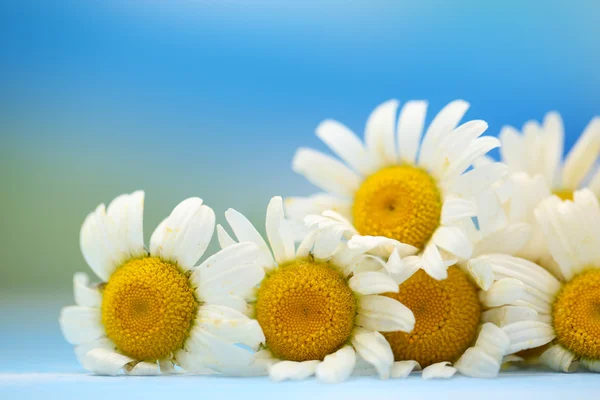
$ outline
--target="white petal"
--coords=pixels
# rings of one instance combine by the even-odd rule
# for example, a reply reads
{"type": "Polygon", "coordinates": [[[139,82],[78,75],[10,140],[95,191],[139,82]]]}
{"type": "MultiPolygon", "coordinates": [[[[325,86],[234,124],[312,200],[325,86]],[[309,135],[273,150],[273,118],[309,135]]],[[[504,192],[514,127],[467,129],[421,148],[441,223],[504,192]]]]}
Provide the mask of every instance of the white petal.
{"type": "Polygon", "coordinates": [[[486,237],[499,230],[504,228],[509,223],[503,206],[496,192],[491,187],[490,189],[484,190],[475,195],[475,202],[477,206],[477,219],[481,236],[486,237]]]}
{"type": "Polygon", "coordinates": [[[129,251],[131,258],[142,257],[145,253],[143,234],[143,222],[144,200],[145,195],[143,191],[137,191],[127,195],[125,194],[117,197],[110,203],[106,211],[107,216],[112,219],[119,228],[126,247],[129,251]]]}
{"type": "Polygon", "coordinates": [[[317,366],[321,363],[317,359],[312,361],[299,362],[287,361],[282,361],[275,364],[270,368],[269,373],[271,379],[277,382],[283,381],[288,379],[291,380],[303,380],[315,374],[317,366]]]}
{"type": "Polygon", "coordinates": [[[351,277],[348,283],[351,289],[355,292],[362,295],[370,295],[391,292],[398,293],[398,286],[392,278],[386,274],[381,272],[362,272],[351,277]]]}
{"type": "Polygon", "coordinates": [[[484,258],[474,258],[469,260],[467,264],[467,268],[471,276],[475,281],[480,288],[487,291],[491,286],[495,279],[495,275],[491,263],[488,259],[484,258]]]}
{"type": "Polygon", "coordinates": [[[265,275],[264,269],[256,262],[261,254],[260,249],[252,242],[242,242],[223,249],[207,259],[198,267],[194,269],[190,277],[190,281],[196,288],[197,299],[210,303],[226,295],[244,297],[257,285],[261,282],[265,275]]]}
{"type": "Polygon", "coordinates": [[[99,308],[76,306],[67,306],[62,309],[59,319],[60,326],[64,336],[67,341],[72,344],[77,344],[90,342],[103,337],[105,333],[101,321],[101,312],[99,308]]]}
{"type": "Polygon", "coordinates": [[[241,343],[256,351],[260,344],[265,342],[265,338],[261,328],[257,321],[249,318],[245,315],[237,311],[227,307],[215,305],[204,305],[199,308],[196,320],[195,325],[231,343],[241,343]]]}
{"type": "Polygon", "coordinates": [[[180,349],[175,352],[174,357],[178,365],[187,373],[193,374],[208,375],[216,373],[204,364],[202,357],[198,357],[197,355],[193,355],[183,349],[180,349]]]}
{"type": "Polygon", "coordinates": [[[410,245],[402,243],[394,239],[378,236],[370,236],[354,235],[348,242],[348,247],[352,249],[370,253],[370,254],[386,258],[390,256],[393,251],[396,249],[400,257],[404,257],[416,254],[418,249],[410,245]]]}
{"type": "MultiPolygon", "coordinates": [[[[431,165],[431,170],[438,176],[442,176],[446,169],[451,167],[454,162],[459,159],[463,153],[473,142],[487,130],[488,124],[482,120],[473,120],[465,123],[456,128],[452,132],[441,139],[434,153],[433,161],[431,165]]],[[[476,157],[473,162],[477,161],[476,157]]]]}
{"type": "Polygon", "coordinates": [[[136,376],[151,376],[160,375],[159,365],[155,361],[154,363],[150,362],[137,362],[136,364],[132,363],[124,365],[124,371],[127,375],[136,376]]]}
{"type": "Polygon", "coordinates": [[[477,166],[470,170],[456,177],[452,182],[448,190],[464,198],[470,198],[479,192],[487,189],[507,176],[508,171],[508,167],[502,163],[496,162],[481,166],[477,166]]]}
{"type": "Polygon", "coordinates": [[[248,219],[244,215],[233,209],[228,209],[225,213],[225,217],[232,229],[239,243],[240,242],[251,242],[256,244],[261,251],[261,254],[258,263],[264,268],[268,270],[272,269],[274,267],[275,263],[270,250],[266,242],[260,234],[248,219]]]}
{"type": "Polygon", "coordinates": [[[436,245],[433,243],[429,243],[426,247],[424,252],[422,256],[422,268],[428,275],[437,280],[442,280],[447,278],[447,266],[442,259],[441,255],[438,250],[436,245]]]}
{"type": "Polygon", "coordinates": [[[419,164],[426,167],[430,166],[433,161],[433,156],[436,148],[444,135],[450,133],[457,126],[469,107],[468,103],[462,100],[455,100],[444,107],[436,116],[429,126],[424,137],[419,157],[419,164]]]}
{"type": "Polygon", "coordinates": [[[586,127],[578,140],[567,156],[563,167],[562,182],[563,186],[567,189],[573,190],[577,189],[580,184],[598,158],[600,151],[600,117],[595,117],[586,127]]]}
{"type": "Polygon", "coordinates": [[[597,169],[591,178],[588,187],[596,196],[596,197],[600,197],[600,168],[597,168],[597,169]]]}
{"type": "Polygon", "coordinates": [[[456,369],[461,373],[468,376],[478,378],[492,378],[498,375],[501,365],[501,361],[496,360],[480,348],[476,347],[472,347],[467,349],[455,364],[456,369]]]}
{"type": "Polygon", "coordinates": [[[266,221],[266,230],[273,252],[275,260],[281,264],[291,260],[295,258],[295,250],[294,241],[290,227],[284,217],[283,205],[283,201],[281,197],[277,196],[272,198],[267,208],[266,221]]]}
{"type": "Polygon", "coordinates": [[[514,127],[507,126],[503,127],[499,135],[502,145],[500,148],[501,159],[507,164],[512,172],[522,172],[526,171],[525,152],[524,139],[514,127]]]}
{"type": "Polygon", "coordinates": [[[152,235],[150,245],[151,256],[159,257],[164,260],[176,263],[182,270],[186,271],[192,268],[204,253],[209,244],[213,234],[215,225],[215,215],[211,208],[202,204],[201,198],[189,198],[177,205],[173,211],[156,229],[152,235]]]}
{"type": "MultiPolygon", "coordinates": [[[[401,260],[402,265],[400,270],[395,272],[391,272],[392,268],[388,265],[395,260],[391,257],[388,261],[386,268],[387,271],[397,284],[400,285],[414,275],[422,266],[422,261],[421,257],[417,256],[408,256],[401,260]]],[[[394,268],[395,271],[398,268],[394,268]]]]}
{"type": "Polygon", "coordinates": [[[378,165],[373,159],[372,155],[367,151],[358,137],[345,126],[336,121],[330,120],[325,120],[317,127],[316,132],[317,136],[335,153],[352,168],[364,176],[367,176],[377,171],[378,165]]]}
{"type": "Polygon", "coordinates": [[[401,109],[398,121],[397,130],[397,137],[399,160],[400,163],[415,164],[419,145],[424,126],[427,108],[427,102],[423,101],[409,101],[401,109]]]}
{"type": "Polygon", "coordinates": [[[551,311],[551,305],[548,301],[546,295],[526,285],[520,280],[512,278],[503,278],[493,283],[488,290],[484,292],[480,292],[480,299],[483,305],[487,307],[494,307],[506,305],[527,306],[532,308],[541,313],[549,314],[551,311]]]}
{"type": "Polygon", "coordinates": [[[415,322],[415,318],[411,310],[398,301],[385,296],[371,295],[369,296],[363,296],[358,299],[358,307],[356,319],[356,325],[363,327],[366,329],[383,332],[391,332],[395,331],[410,332],[414,329],[415,322]]]}
{"type": "Polygon", "coordinates": [[[447,168],[442,177],[445,179],[454,179],[467,170],[473,163],[477,159],[493,149],[500,146],[500,141],[494,137],[486,136],[477,139],[471,143],[467,149],[447,168]]]}
{"type": "Polygon", "coordinates": [[[296,153],[292,162],[292,167],[295,172],[304,176],[308,181],[329,193],[346,197],[352,197],[360,185],[362,178],[342,163],[322,153],[311,149],[301,148],[296,153]]]}
{"type": "Polygon", "coordinates": [[[475,245],[473,252],[473,257],[494,253],[513,255],[517,254],[522,247],[528,242],[532,234],[532,229],[530,225],[526,223],[514,223],[505,228],[492,233],[484,238],[475,245]]]}
{"type": "Polygon", "coordinates": [[[593,372],[600,372],[600,360],[581,359],[581,363],[584,367],[593,372]]]}
{"type": "Polygon", "coordinates": [[[83,366],[86,370],[90,371],[96,374],[113,376],[118,374],[123,368],[127,364],[136,360],[110,350],[102,348],[97,348],[88,352],[84,357],[83,366]]]}
{"type": "Polygon", "coordinates": [[[564,372],[574,372],[577,368],[577,364],[574,360],[576,356],[568,350],[564,348],[559,344],[555,344],[545,351],[540,357],[540,362],[557,371],[564,372]]]}
{"type": "Polygon", "coordinates": [[[519,351],[538,347],[548,343],[554,339],[555,335],[554,331],[551,326],[545,323],[537,321],[521,321],[505,325],[502,329],[508,336],[510,340],[510,346],[507,354],[515,353],[519,351]]]}
{"type": "Polygon", "coordinates": [[[276,363],[281,360],[275,359],[269,350],[261,350],[254,354],[252,364],[246,367],[228,367],[226,373],[229,376],[253,377],[258,376],[269,376],[269,369],[276,363]]]}
{"type": "Polygon", "coordinates": [[[416,370],[420,370],[421,368],[418,362],[413,360],[408,360],[406,361],[399,361],[394,363],[391,370],[391,378],[404,378],[408,376],[412,371],[416,370]]]}
{"type": "Polygon", "coordinates": [[[82,306],[100,308],[102,301],[102,295],[98,287],[93,287],[89,285],[89,276],[84,273],[76,273],[74,276],[74,295],[75,301],[77,305],[82,306]]]}
{"type": "Polygon", "coordinates": [[[217,227],[217,235],[220,247],[223,249],[237,243],[225,230],[222,226],[223,225],[218,224],[217,227]]]}
{"type": "Polygon", "coordinates": [[[473,245],[467,236],[459,228],[455,227],[441,226],[435,232],[431,240],[439,247],[461,259],[468,259],[471,255],[473,251],[473,245]]]}
{"type": "Polygon", "coordinates": [[[475,347],[479,348],[494,359],[500,363],[508,351],[511,343],[509,337],[504,330],[492,323],[488,322],[483,324],[480,331],[476,342],[475,347]]]}
{"type": "Polygon", "coordinates": [[[316,377],[321,381],[327,383],[339,383],[346,380],[351,374],[356,363],[356,353],[352,347],[346,345],[334,353],[326,356],[322,362],[316,366],[316,377]]]}
{"type": "Polygon", "coordinates": [[[490,322],[495,324],[500,327],[517,322],[528,321],[534,321],[538,320],[539,315],[536,311],[529,307],[509,306],[503,306],[501,307],[493,308],[482,313],[482,322],[490,322]]]}
{"type": "Polygon", "coordinates": [[[441,220],[441,225],[447,225],[455,222],[458,220],[468,217],[472,217],[476,216],[477,212],[477,208],[475,203],[469,200],[464,199],[456,197],[451,197],[446,199],[445,199],[442,207],[441,220]]]}
{"type": "Polygon", "coordinates": [[[391,370],[394,360],[394,356],[391,348],[389,344],[382,334],[378,332],[372,332],[362,328],[355,328],[352,335],[351,340],[353,346],[358,354],[366,361],[374,366],[378,373],[381,379],[388,379],[390,376],[391,370]]]}
{"type": "Polygon", "coordinates": [[[545,148],[544,151],[544,175],[548,178],[547,182],[549,186],[553,185],[555,177],[563,156],[564,146],[564,128],[562,120],[560,116],[557,112],[548,112],[544,118],[543,124],[545,148]]]}
{"type": "Polygon", "coordinates": [[[308,257],[314,246],[315,241],[320,232],[317,230],[313,230],[306,235],[301,241],[296,251],[296,258],[300,259],[308,257]]]}
{"type": "Polygon", "coordinates": [[[357,256],[354,260],[349,266],[345,267],[345,276],[349,276],[351,273],[355,274],[372,271],[377,272],[382,272],[387,270],[385,269],[386,263],[380,258],[375,256],[362,254],[362,255],[357,256]]]}
{"type": "Polygon", "coordinates": [[[441,363],[436,363],[424,368],[422,372],[422,378],[425,379],[443,378],[443,379],[452,377],[456,373],[456,369],[454,367],[450,366],[450,362],[439,362],[441,363]]]}
{"type": "Polygon", "coordinates": [[[96,340],[90,342],[86,342],[79,345],[75,346],[74,351],[77,358],[79,362],[83,365],[84,360],[87,353],[92,350],[97,348],[101,348],[113,351],[117,350],[114,344],[109,338],[103,337],[96,340]]]}
{"type": "Polygon", "coordinates": [[[289,197],[284,199],[285,215],[292,220],[296,220],[303,221],[307,215],[320,215],[327,210],[331,210],[343,215],[351,215],[352,201],[329,195],[325,193],[320,193],[305,197],[289,197]]]}
{"type": "Polygon", "coordinates": [[[190,332],[189,336],[184,344],[185,351],[189,354],[188,358],[183,359],[176,355],[177,360],[186,371],[193,372],[199,366],[207,367],[219,372],[224,372],[231,367],[245,367],[250,365],[253,360],[253,353],[236,345],[236,344],[218,336],[200,327],[194,326],[190,332]]]}
{"type": "Polygon", "coordinates": [[[378,167],[397,163],[395,136],[396,114],[399,103],[397,100],[390,100],[376,107],[370,115],[367,121],[365,131],[365,141],[369,151],[379,163],[378,167]]]}
{"type": "Polygon", "coordinates": [[[316,261],[321,262],[329,260],[335,253],[339,247],[339,245],[341,242],[343,232],[333,229],[325,229],[327,230],[322,230],[317,233],[314,240],[314,244],[312,253],[316,261]]]}

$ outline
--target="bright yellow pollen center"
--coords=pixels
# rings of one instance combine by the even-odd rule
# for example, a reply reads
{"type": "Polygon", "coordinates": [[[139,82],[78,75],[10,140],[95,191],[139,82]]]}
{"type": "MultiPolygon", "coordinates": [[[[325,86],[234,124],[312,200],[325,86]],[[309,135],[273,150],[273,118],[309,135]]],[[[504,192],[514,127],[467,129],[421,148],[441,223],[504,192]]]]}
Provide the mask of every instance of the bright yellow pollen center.
{"type": "Polygon", "coordinates": [[[565,284],[557,296],[553,307],[552,318],[557,340],[561,345],[580,357],[596,360],[600,359],[600,269],[591,269],[578,275],[569,282],[565,284]]]}
{"type": "Polygon", "coordinates": [[[279,358],[292,361],[322,360],[326,356],[340,349],[348,340],[353,329],[356,312],[356,302],[354,296],[345,279],[329,265],[309,260],[296,260],[280,267],[264,280],[259,290],[256,306],[256,317],[265,334],[267,347],[279,358]]]}
{"type": "Polygon", "coordinates": [[[572,190],[564,189],[560,190],[553,191],[553,194],[557,196],[562,200],[564,201],[567,200],[573,200],[573,194],[574,194],[572,190]]]}
{"type": "Polygon", "coordinates": [[[416,360],[423,367],[436,363],[446,361],[455,362],[476,339],[477,330],[481,315],[481,308],[476,289],[463,272],[457,267],[449,267],[448,272],[448,278],[442,281],[438,281],[428,276],[424,271],[420,270],[399,286],[399,293],[388,293],[387,296],[398,300],[408,307],[414,314],[416,322],[414,330],[410,334],[402,332],[383,333],[391,345],[396,361],[409,360],[416,360]]]}
{"type": "Polygon", "coordinates": [[[430,238],[439,224],[442,205],[441,195],[433,178],[425,170],[409,165],[399,165],[385,168],[368,177],[359,188],[355,196],[353,207],[353,216],[355,228],[363,235],[382,236],[395,239],[422,249],[430,238]]]}
{"type": "Polygon", "coordinates": [[[157,360],[182,347],[184,341],[188,334],[198,306],[193,289],[189,286],[187,277],[178,270],[176,266],[156,258],[149,257],[129,261],[114,272],[104,288],[102,304],[102,321],[107,335],[122,353],[138,360],[157,360]]]}

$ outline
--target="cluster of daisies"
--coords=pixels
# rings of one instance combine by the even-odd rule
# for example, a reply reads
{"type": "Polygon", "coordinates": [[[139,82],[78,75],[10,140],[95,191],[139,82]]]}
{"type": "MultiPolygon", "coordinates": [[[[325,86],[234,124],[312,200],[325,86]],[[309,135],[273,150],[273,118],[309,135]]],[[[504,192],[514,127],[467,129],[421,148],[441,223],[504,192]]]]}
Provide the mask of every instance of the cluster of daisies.
{"type": "Polygon", "coordinates": [[[549,112],[541,123],[528,121],[520,131],[506,126],[498,137],[482,136],[488,125],[479,119],[460,124],[469,104],[459,100],[447,104],[426,128],[426,101],[409,101],[398,111],[399,103],[394,100],[379,105],[367,120],[363,142],[342,123],[326,119],[315,133],[340,159],[307,148],[298,149],[292,168],[324,191],[309,197],[272,198],[265,213],[266,239],[242,213],[230,209],[224,214],[228,226],[216,225],[220,252],[204,255],[215,231],[215,213],[197,197],[185,200],[154,230],[147,248],[143,240],[143,191],[123,195],[89,213],[81,228],[80,247],[86,261],[102,283],[92,284],[84,273],[74,275],[75,305],[62,309],[59,325],[84,368],[96,374],[153,375],[183,373],[247,376],[269,375],[274,381],[303,379],[314,375],[323,382],[340,382],[352,375],[376,375],[383,379],[405,377],[418,370],[424,378],[448,378],[458,372],[471,377],[496,377],[503,368],[540,363],[558,371],[569,372],[581,367],[600,373],[600,174],[596,165],[600,150],[600,118],[594,118],[563,161],[564,130],[560,115],[549,112]],[[485,154],[499,146],[502,162],[494,161],[485,154]]]}

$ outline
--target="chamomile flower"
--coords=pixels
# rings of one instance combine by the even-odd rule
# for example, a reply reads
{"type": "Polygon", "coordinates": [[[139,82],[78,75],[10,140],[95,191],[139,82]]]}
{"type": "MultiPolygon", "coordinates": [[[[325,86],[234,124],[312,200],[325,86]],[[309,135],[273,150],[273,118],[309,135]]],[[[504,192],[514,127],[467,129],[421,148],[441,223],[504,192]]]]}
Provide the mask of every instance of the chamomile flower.
{"type": "MultiPolygon", "coordinates": [[[[313,375],[324,382],[341,382],[353,372],[358,355],[372,365],[383,379],[390,376],[394,360],[391,347],[380,332],[400,331],[411,332],[415,322],[412,312],[399,302],[381,294],[398,292],[398,286],[387,274],[370,270],[371,264],[380,262],[375,257],[348,248],[341,238],[343,233],[333,229],[310,232],[296,249],[290,225],[284,217],[282,198],[274,197],[269,204],[266,217],[266,230],[270,246],[243,215],[232,209],[226,211],[226,218],[238,241],[254,242],[263,251],[257,262],[267,272],[257,291],[252,314],[264,332],[264,349],[257,353],[255,364],[249,369],[240,369],[239,374],[255,374],[262,368],[267,368],[272,380],[303,379],[313,375]]],[[[218,226],[218,239],[225,251],[237,242],[230,237],[222,227],[218,226]]]]}
{"type": "Polygon", "coordinates": [[[480,264],[481,271],[488,270],[483,274],[496,277],[483,298],[484,303],[498,306],[498,314],[489,317],[500,325],[510,324],[502,328],[511,340],[509,352],[513,353],[521,350],[541,348],[540,361],[553,369],[566,372],[575,371],[579,362],[592,371],[600,372],[600,315],[598,311],[600,304],[600,205],[592,190],[584,189],[574,193],[573,200],[562,201],[559,197],[553,196],[541,202],[534,212],[540,225],[556,266],[550,271],[528,260],[507,255],[490,255],[486,261],[487,266],[480,264]]]}
{"type": "MultiPolygon", "coordinates": [[[[422,260],[416,256],[401,256],[401,249],[394,247],[390,250],[384,246],[371,249],[378,253],[392,253],[386,263],[372,264],[372,270],[388,274],[398,286],[398,292],[384,294],[406,305],[414,314],[416,323],[412,332],[393,332],[383,333],[393,349],[395,361],[392,376],[405,377],[415,368],[423,367],[422,378],[449,378],[459,370],[462,374],[474,377],[493,377],[497,375],[510,345],[507,334],[497,325],[487,319],[487,315],[496,313],[495,306],[481,303],[482,281],[487,281],[489,274],[483,274],[479,259],[490,251],[517,251],[529,237],[529,227],[525,224],[509,226],[489,234],[477,230],[470,219],[459,227],[472,242],[473,258],[455,265],[455,261],[444,261],[448,276],[441,280],[434,279],[421,268],[422,260]]],[[[309,226],[318,229],[342,231],[346,238],[350,238],[349,245],[351,249],[356,237],[350,224],[332,211],[327,211],[321,216],[307,216],[306,221],[309,226]]],[[[375,312],[384,312],[384,308],[377,308],[375,312]]],[[[387,242],[390,247],[394,242],[387,242]]]]}
{"type": "Polygon", "coordinates": [[[245,316],[246,306],[245,299],[264,275],[264,271],[254,264],[261,252],[253,243],[241,243],[221,251],[195,268],[196,262],[204,253],[214,233],[215,213],[198,198],[191,198],[180,203],[152,234],[149,252],[143,246],[143,214],[144,192],[138,191],[115,198],[106,209],[103,203],[87,216],[80,232],[80,246],[85,260],[103,283],[91,286],[87,274],[79,273],[74,276],[74,292],[76,304],[62,309],[59,321],[66,340],[75,346],[76,355],[86,370],[99,374],[114,375],[123,372],[130,375],[150,375],[173,372],[175,364],[189,372],[226,371],[230,368],[251,364],[252,353],[236,345],[241,343],[254,349],[265,339],[257,322],[245,316]]]}
{"type": "Polygon", "coordinates": [[[365,128],[365,146],[348,128],[337,122],[327,119],[317,127],[316,133],[345,163],[314,150],[300,148],[293,159],[293,169],[327,192],[306,198],[291,198],[286,200],[286,212],[292,219],[301,220],[308,214],[319,214],[328,209],[335,211],[353,224],[355,231],[369,243],[394,241],[412,246],[421,253],[425,271],[437,279],[443,279],[447,276],[444,258],[468,258],[472,249],[468,239],[454,225],[458,220],[486,214],[489,201],[496,201],[489,186],[505,175],[507,167],[500,163],[493,163],[471,169],[473,162],[501,143],[494,137],[479,137],[488,127],[483,120],[470,121],[457,127],[469,105],[461,99],[451,102],[439,112],[427,129],[421,142],[427,105],[425,101],[411,101],[405,104],[396,118],[399,103],[394,99],[377,107],[370,115],[365,128]]]}
{"type": "Polygon", "coordinates": [[[540,202],[553,194],[563,199],[572,199],[573,192],[579,188],[588,187],[598,196],[600,196],[600,171],[596,164],[600,151],[600,117],[594,117],[584,130],[581,136],[563,161],[564,139],[563,121],[557,112],[549,112],[541,124],[533,120],[525,123],[521,133],[515,128],[508,126],[503,128],[499,136],[502,143],[500,150],[502,159],[508,166],[510,174],[511,196],[505,196],[508,219],[512,222],[526,222],[532,226],[533,230],[531,239],[518,255],[522,257],[537,262],[543,262],[550,254],[546,248],[542,232],[537,224],[533,211],[540,202]]]}

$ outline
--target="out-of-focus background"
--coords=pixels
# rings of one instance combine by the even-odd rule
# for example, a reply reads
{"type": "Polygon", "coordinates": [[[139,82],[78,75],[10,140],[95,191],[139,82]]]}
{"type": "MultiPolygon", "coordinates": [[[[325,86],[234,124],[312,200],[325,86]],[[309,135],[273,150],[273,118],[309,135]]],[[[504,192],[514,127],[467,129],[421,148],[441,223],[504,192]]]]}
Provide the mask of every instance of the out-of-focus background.
{"type": "Polygon", "coordinates": [[[473,104],[466,118],[488,120],[493,136],[506,124],[520,127],[529,118],[541,119],[546,111],[559,110],[565,121],[568,150],[592,116],[600,113],[600,2],[596,1],[364,1],[215,1],[151,0],[141,1],[19,0],[0,3],[0,320],[0,327],[6,334],[0,346],[0,371],[43,370],[51,361],[57,370],[74,370],[70,346],[61,340],[56,320],[60,306],[70,303],[73,272],[88,271],[77,244],[80,225],[88,211],[121,193],[143,188],[146,192],[145,229],[146,238],[179,201],[190,196],[201,196],[222,222],[225,209],[234,207],[262,227],[265,206],[272,195],[307,195],[315,189],[291,171],[290,162],[298,145],[326,149],[314,135],[314,128],[325,118],[339,119],[361,135],[370,109],[389,98],[430,100],[428,121],[448,101],[461,97],[473,104]],[[45,340],[48,344],[43,353],[37,351],[45,340]],[[9,365],[17,356],[23,363],[9,365]]]}

